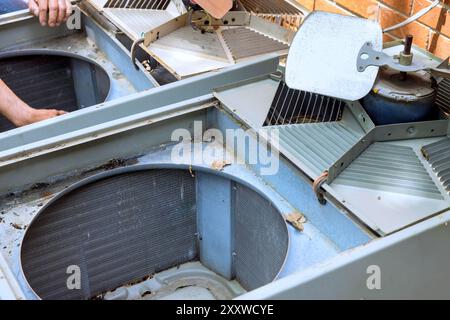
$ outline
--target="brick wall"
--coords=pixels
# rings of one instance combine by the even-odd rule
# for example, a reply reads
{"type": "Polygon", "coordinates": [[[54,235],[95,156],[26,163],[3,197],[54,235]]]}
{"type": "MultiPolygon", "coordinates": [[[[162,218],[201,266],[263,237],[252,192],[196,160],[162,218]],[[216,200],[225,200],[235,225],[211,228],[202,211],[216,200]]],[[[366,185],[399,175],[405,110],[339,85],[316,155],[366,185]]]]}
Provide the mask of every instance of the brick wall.
{"type": "MultiPolygon", "coordinates": [[[[308,10],[319,10],[359,16],[379,21],[384,28],[397,24],[434,2],[430,0],[295,0],[308,10]]],[[[390,33],[385,35],[385,41],[403,38],[408,34],[412,34],[415,38],[414,43],[440,57],[445,58],[450,55],[450,0],[443,0],[440,5],[417,21],[401,29],[396,30],[390,33]]]]}

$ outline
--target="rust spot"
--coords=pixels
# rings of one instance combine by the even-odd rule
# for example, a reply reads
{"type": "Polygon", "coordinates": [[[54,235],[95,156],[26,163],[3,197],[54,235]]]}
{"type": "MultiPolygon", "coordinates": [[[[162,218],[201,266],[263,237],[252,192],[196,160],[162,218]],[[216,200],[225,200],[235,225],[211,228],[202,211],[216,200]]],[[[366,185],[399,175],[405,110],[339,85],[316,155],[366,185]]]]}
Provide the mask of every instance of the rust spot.
{"type": "Polygon", "coordinates": [[[44,191],[46,192],[42,192],[42,197],[46,197],[45,198],[53,196],[53,193],[49,191],[44,191]]]}
{"type": "Polygon", "coordinates": [[[106,163],[95,168],[89,170],[85,172],[88,173],[94,172],[100,170],[110,170],[118,168],[127,166],[128,165],[136,164],[137,163],[137,159],[123,160],[125,159],[112,159],[106,163]]]}

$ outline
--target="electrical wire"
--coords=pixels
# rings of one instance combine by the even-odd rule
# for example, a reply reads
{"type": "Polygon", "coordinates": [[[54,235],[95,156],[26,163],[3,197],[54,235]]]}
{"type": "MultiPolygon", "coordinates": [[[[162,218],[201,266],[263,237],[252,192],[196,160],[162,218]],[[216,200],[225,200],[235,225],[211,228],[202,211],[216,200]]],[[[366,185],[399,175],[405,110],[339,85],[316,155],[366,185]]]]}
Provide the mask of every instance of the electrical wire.
{"type": "Polygon", "coordinates": [[[396,25],[387,28],[383,30],[384,33],[392,31],[403,27],[417,20],[426,14],[438,5],[439,5],[440,2],[441,1],[437,0],[434,2],[429,6],[416,13],[416,14],[412,16],[406,20],[396,25]]]}

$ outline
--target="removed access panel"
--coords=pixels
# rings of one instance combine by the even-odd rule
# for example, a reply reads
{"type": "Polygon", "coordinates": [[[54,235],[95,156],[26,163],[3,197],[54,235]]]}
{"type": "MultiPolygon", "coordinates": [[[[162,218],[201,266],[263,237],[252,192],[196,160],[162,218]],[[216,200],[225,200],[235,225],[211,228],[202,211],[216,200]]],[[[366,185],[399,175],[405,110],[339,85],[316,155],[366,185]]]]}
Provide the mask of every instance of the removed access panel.
{"type": "Polygon", "coordinates": [[[231,12],[220,20],[210,18],[201,12],[194,12],[174,19],[146,33],[145,38],[145,45],[148,52],[160,63],[179,79],[233,65],[241,61],[272,53],[281,56],[286,56],[294,33],[280,26],[245,12],[231,12]]]}

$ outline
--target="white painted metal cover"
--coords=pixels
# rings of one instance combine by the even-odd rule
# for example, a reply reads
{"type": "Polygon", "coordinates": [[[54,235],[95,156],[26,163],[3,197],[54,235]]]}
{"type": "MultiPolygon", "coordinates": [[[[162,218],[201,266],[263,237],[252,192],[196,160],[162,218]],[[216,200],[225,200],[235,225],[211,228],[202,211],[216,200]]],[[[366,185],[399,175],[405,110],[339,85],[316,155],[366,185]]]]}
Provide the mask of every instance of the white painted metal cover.
{"type": "Polygon", "coordinates": [[[311,92],[346,100],[355,101],[360,99],[369,93],[373,86],[377,76],[379,67],[370,66],[363,72],[357,71],[357,60],[359,52],[363,45],[368,42],[372,43],[374,50],[382,51],[382,28],[378,23],[366,19],[320,12],[312,12],[304,21],[294,40],[289,53],[286,70],[286,81],[288,86],[292,88],[311,92]]]}

